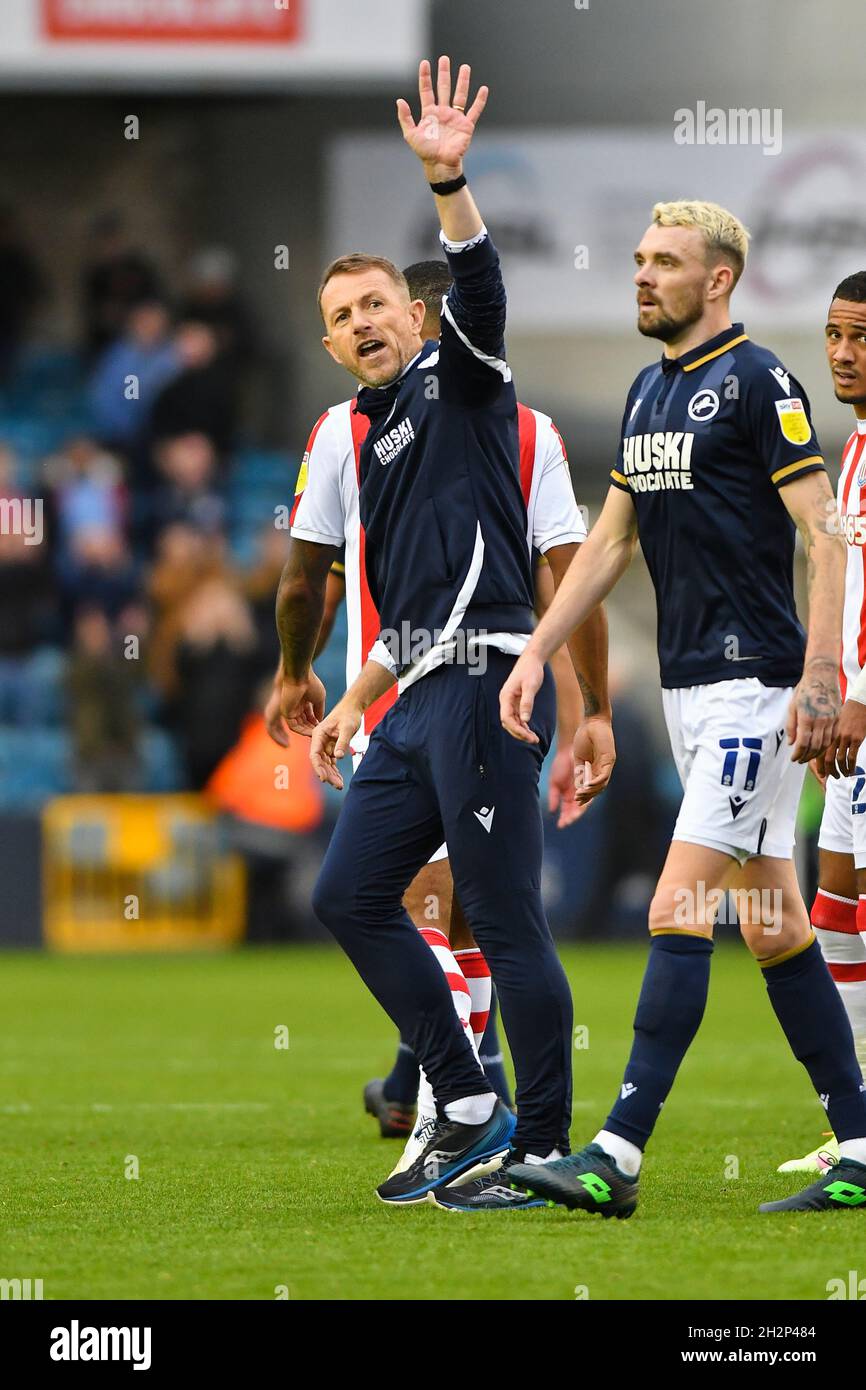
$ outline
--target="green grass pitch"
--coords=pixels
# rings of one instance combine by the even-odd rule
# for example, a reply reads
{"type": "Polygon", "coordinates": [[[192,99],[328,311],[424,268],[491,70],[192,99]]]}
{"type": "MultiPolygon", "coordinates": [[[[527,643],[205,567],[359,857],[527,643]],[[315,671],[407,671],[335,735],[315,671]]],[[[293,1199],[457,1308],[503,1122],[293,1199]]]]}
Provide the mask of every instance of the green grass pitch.
{"type": "MultiPolygon", "coordinates": [[[[828,1280],[865,1272],[863,1212],[762,1218],[757,1203],[793,1191],[804,1180],[775,1175],[776,1163],[817,1144],[825,1118],[800,1067],[791,1060],[746,949],[729,944],[716,950],[708,1015],[665,1109],[645,1166],[641,1206],[629,1222],[606,1221],[557,1209],[467,1216],[422,1206],[399,1210],[382,1206],[373,1190],[399,1155],[399,1142],[381,1140],[361,1104],[362,1083],[388,1067],[393,1031],[338,952],[323,948],[252,949],[214,957],[70,958],[15,953],[0,956],[4,998],[0,1053],[0,1278],[42,1278],[46,1299],[274,1299],[282,1286],[291,1299],[575,1299],[712,1298],[758,1300],[826,1299],[828,1280]],[[281,1026],[289,1029],[289,1049],[274,1046],[281,1026]]],[[[575,1051],[574,1141],[587,1142],[603,1119],[624,1065],[645,952],[642,947],[590,947],[563,951],[574,994],[576,1023],[588,1028],[588,1047],[575,1051]]]]}

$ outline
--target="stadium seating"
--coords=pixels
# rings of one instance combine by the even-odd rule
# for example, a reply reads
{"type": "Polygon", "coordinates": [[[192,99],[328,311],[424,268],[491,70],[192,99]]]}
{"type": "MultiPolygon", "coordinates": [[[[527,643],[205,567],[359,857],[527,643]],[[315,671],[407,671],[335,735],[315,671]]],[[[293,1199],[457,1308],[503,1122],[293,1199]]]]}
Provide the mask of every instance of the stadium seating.
{"type": "MultiPolygon", "coordinates": [[[[75,791],[72,744],[68,734],[63,728],[22,729],[16,726],[0,725],[0,809],[31,811],[39,809],[45,801],[58,794],[75,791]]],[[[142,767],[136,790],[148,792],[167,792],[183,787],[183,771],[173,742],[163,730],[149,727],[141,738],[142,767]]]]}

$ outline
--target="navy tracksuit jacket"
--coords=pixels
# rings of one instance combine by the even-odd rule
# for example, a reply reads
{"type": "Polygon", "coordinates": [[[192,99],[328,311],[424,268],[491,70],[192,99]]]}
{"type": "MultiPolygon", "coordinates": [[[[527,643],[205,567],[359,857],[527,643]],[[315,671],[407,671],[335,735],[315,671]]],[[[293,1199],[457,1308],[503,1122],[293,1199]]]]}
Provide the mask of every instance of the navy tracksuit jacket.
{"type": "Polygon", "coordinates": [[[459,901],[492,970],[516,1070],[518,1113],[515,1147],[545,1156],[555,1145],[566,1151],[571,1101],[570,1061],[572,1014],[570,993],[547,926],[541,899],[542,824],[538,796],[538,775],[555,727],[555,697],[549,672],[537,699],[533,722],[540,746],[520,745],[501,729],[498,693],[532,624],[532,577],[520,478],[516,396],[504,355],[505,293],[496,250],[486,234],[460,251],[445,247],[454,282],[443,304],[442,333],[386,388],[360,390],[356,408],[371,419],[360,457],[360,514],[366,537],[367,576],[382,628],[371,655],[401,676],[401,697],[376,727],[363,762],[353,778],[316,886],[313,905],[411,1046],[430,1080],[438,1105],[490,1089],[458,1022],[443,973],[401,905],[405,888],[445,838],[459,901]],[[449,647],[469,633],[481,638],[485,663],[476,647],[469,663],[449,647]]]}

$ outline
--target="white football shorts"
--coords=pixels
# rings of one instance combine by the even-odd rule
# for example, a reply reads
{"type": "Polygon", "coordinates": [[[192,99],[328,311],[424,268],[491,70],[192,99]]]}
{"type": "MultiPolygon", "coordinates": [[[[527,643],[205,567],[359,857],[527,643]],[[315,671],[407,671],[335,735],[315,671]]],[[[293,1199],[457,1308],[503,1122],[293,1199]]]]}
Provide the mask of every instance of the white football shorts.
{"type": "MultiPolygon", "coordinates": [[[[448,851],[447,846],[444,842],[434,853],[427,862],[432,863],[448,859],[448,851]]],[[[364,756],[364,752],[357,752],[352,754],[353,770],[356,772],[364,756]]]]}
{"type": "Polygon", "coordinates": [[[663,706],[673,754],[685,793],[672,838],[713,848],[732,855],[741,865],[758,854],[786,859],[792,856],[795,839],[795,825],[806,765],[792,762],[785,730],[793,688],[767,687],[754,677],[663,691],[663,706]]]}
{"type": "Polygon", "coordinates": [[[853,856],[856,869],[866,869],[866,775],[864,759],[866,748],[865,744],[858,750],[857,771],[853,777],[827,778],[824,807],[818,842],[819,848],[853,856]]]}

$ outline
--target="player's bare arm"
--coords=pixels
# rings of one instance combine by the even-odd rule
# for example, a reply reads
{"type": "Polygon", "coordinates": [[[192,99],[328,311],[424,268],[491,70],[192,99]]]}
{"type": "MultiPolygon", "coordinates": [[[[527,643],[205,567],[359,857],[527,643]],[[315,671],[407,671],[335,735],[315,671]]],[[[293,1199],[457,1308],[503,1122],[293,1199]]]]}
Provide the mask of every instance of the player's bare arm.
{"type": "MultiPolygon", "coordinates": [[[[450,59],[444,56],[439,58],[435,93],[430,62],[424,59],[419,66],[420,117],[416,125],[408,102],[401,98],[397,100],[397,115],[405,141],[422,162],[427,180],[430,184],[447,183],[463,174],[463,159],[470,145],[476,125],[486,105],[488,87],[480,87],[472,104],[467,111],[471,73],[469,65],[464,64],[459,68],[452,101],[450,59]]],[[[474,200],[466,186],[455,192],[435,199],[442,229],[447,239],[453,242],[468,241],[482,230],[482,221],[474,200]]]]}
{"type": "Polygon", "coordinates": [[[787,730],[793,760],[805,763],[816,757],[823,772],[837,777],[835,761],[824,758],[835,746],[838,737],[841,700],[838,677],[844,595],[845,547],[840,532],[835,500],[827,475],[822,471],[812,473],[781,489],[781,497],[800,533],[806,553],[809,606],[808,638],[802,678],[793,696],[787,730]]]}
{"type": "MultiPolygon", "coordinates": [[[[548,785],[548,809],[552,814],[558,811],[557,828],[563,828],[580,818],[584,810],[575,800],[575,769],[573,747],[575,734],[582,720],[584,706],[581,691],[568,649],[564,645],[554,653],[550,661],[556,692],[557,720],[557,741],[549,772],[548,785]]],[[[538,618],[543,617],[554,597],[555,587],[549,562],[537,565],[535,573],[535,610],[538,618]]]]}
{"type": "Polygon", "coordinates": [[[281,649],[280,665],[275,682],[281,686],[278,710],[272,697],[266,709],[266,720],[271,737],[284,746],[287,739],[286,729],[309,737],[324,712],[325,688],[310,667],[321,628],[328,572],[337,552],[334,548],[292,537],[278,590],[276,604],[276,620],[281,649]]]}
{"type": "Polygon", "coordinates": [[[551,606],[516,663],[500,694],[500,716],[503,727],[519,741],[537,743],[537,737],[529,726],[535,699],[544,679],[544,664],[554,650],[580,628],[613,588],[630,562],[637,544],[637,520],[630,496],[620,489],[611,487],[598,521],[572,561],[551,606]]]}
{"type": "Polygon", "coordinates": [[[822,765],[828,768],[833,763],[841,776],[853,776],[856,770],[858,750],[866,740],[866,704],[861,703],[857,698],[849,694],[842,706],[837,737],[823,756],[822,765]]]}
{"type": "Polygon", "coordinates": [[[326,782],[339,790],[343,789],[343,779],[336,764],[349,750],[350,741],[360,726],[364,712],[394,684],[396,676],[387,668],[371,658],[366,662],[358,678],[325,718],[316,725],[311,738],[310,757],[315,772],[320,781],[326,782]]]}
{"type": "MultiPolygon", "coordinates": [[[[607,621],[603,606],[599,604],[584,622],[568,636],[567,648],[580,691],[582,708],[580,717],[572,735],[575,805],[582,809],[608,785],[616,759],[608,687],[608,638],[607,621]]],[[[547,556],[555,590],[559,589],[580,547],[573,544],[550,547],[547,556]]]]}
{"type": "MultiPolygon", "coordinates": [[[[330,638],[337,612],[345,597],[345,577],[331,570],[327,577],[322,620],[313,655],[314,660],[325,648],[330,638]]],[[[281,712],[283,677],[283,663],[281,655],[278,663],[271,692],[264,708],[264,719],[270,736],[281,746],[288,746],[288,735],[281,712]]]]}
{"type": "Polygon", "coordinates": [[[337,613],[345,598],[346,592],[346,580],[344,574],[336,573],[332,567],[327,576],[322,620],[314,652],[314,659],[320,655],[327,645],[330,639],[337,613]]]}

